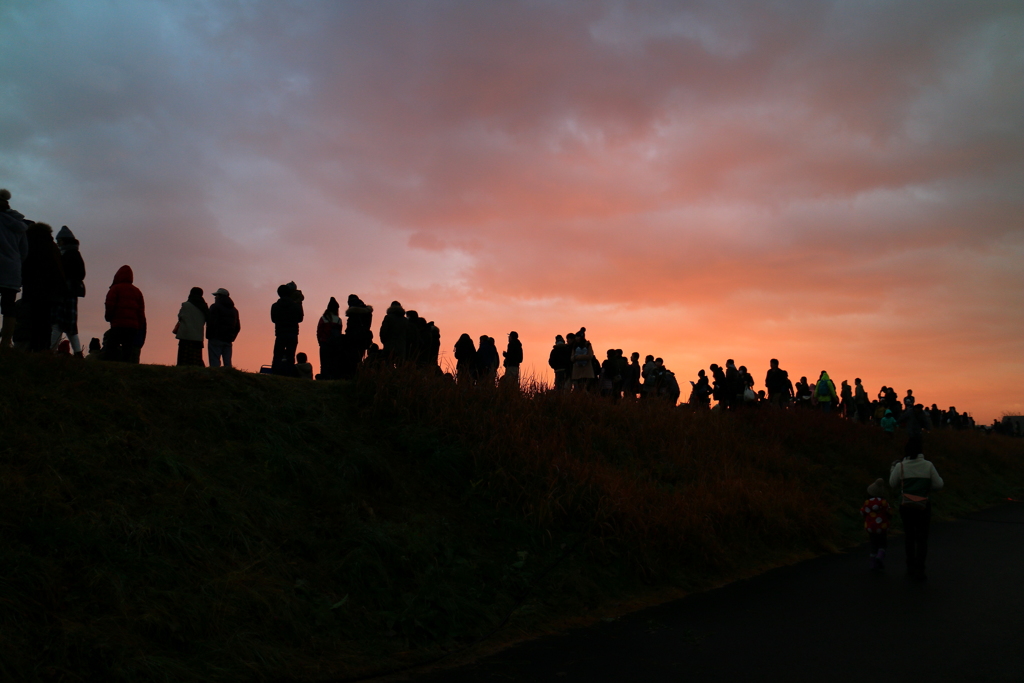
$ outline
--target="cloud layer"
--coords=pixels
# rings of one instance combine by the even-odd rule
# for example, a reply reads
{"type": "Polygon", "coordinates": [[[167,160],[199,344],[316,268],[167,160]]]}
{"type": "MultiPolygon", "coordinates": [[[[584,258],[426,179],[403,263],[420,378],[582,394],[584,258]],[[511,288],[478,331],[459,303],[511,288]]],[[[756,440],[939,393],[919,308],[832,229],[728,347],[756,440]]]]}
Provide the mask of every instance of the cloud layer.
{"type": "Polygon", "coordinates": [[[102,293],[119,264],[131,263],[150,304],[151,340],[144,353],[150,362],[174,362],[174,313],[191,286],[230,288],[240,306],[244,325],[236,355],[250,370],[268,361],[273,336],[267,313],[277,284],[295,279],[307,294],[306,351],[313,351],[312,327],[327,298],[357,292],[381,310],[394,298],[437,321],[447,350],[462,331],[499,337],[516,328],[525,341],[528,363],[543,373],[552,336],[586,324],[597,345],[660,355],[683,379],[728,356],[759,370],[775,355],[797,376],[827,368],[833,376],[914,389],[923,400],[970,409],[985,420],[1024,406],[1018,387],[1024,377],[1024,268],[1024,11],[1017,2],[793,2],[769,3],[317,3],[7,2],[0,11],[7,38],[0,46],[0,181],[26,216],[76,229],[87,260],[90,294],[82,303],[83,331],[98,336],[102,329],[102,293]]]}

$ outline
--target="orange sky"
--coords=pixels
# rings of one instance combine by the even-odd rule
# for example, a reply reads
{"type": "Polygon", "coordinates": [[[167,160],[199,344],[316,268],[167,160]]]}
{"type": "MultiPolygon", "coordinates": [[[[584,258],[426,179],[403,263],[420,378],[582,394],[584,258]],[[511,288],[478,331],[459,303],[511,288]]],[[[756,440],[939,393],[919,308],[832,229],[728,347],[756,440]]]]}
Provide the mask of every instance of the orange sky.
{"type": "Polygon", "coordinates": [[[118,265],[131,263],[149,306],[150,332],[144,361],[173,363],[175,313],[191,286],[230,289],[243,317],[235,364],[250,370],[268,362],[273,342],[269,311],[277,285],[294,279],[307,295],[300,349],[315,357],[315,321],[330,297],[357,293],[376,308],[375,325],[393,298],[437,322],[446,354],[460,333],[522,336],[527,364],[547,378],[546,357],[554,336],[586,326],[597,348],[663,356],[685,386],[701,367],[733,357],[762,380],[771,356],[797,377],[827,369],[837,381],[862,376],[872,395],[885,383],[930,403],[970,410],[981,422],[1024,407],[1018,388],[1024,376],[1024,89],[1024,8],[1018,3],[933,2],[637,3],[245,3],[4,3],[0,16],[7,37],[0,47],[0,182],[26,216],[76,231],[89,273],[80,316],[84,338],[102,334],[102,297],[118,265]]]}

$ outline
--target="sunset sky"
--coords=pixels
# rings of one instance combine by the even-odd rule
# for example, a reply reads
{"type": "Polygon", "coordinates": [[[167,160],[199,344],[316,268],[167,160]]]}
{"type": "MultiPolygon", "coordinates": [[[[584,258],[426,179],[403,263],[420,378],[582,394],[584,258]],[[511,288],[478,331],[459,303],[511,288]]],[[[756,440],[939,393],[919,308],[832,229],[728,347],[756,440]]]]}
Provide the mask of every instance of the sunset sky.
{"type": "Polygon", "coordinates": [[[863,378],[872,397],[884,383],[927,402],[969,410],[981,423],[1024,405],[1024,3],[971,1],[727,2],[197,2],[0,0],[0,185],[13,193],[12,206],[34,220],[69,226],[80,239],[88,273],[79,317],[83,340],[103,333],[103,297],[118,266],[130,263],[148,303],[149,335],[142,362],[173,364],[175,313],[192,286],[229,289],[242,314],[235,365],[252,370],[270,362],[274,333],[268,314],[278,285],[293,279],[307,295],[299,348],[316,358],[315,325],[329,297],[356,293],[375,307],[374,332],[393,298],[439,325],[446,359],[460,333],[493,335],[503,349],[507,331],[519,331],[530,366],[544,379],[553,337],[586,326],[597,351],[615,348],[662,356],[686,389],[698,370],[731,357],[752,370],[761,389],[769,358],[778,357],[794,379],[827,369],[835,380],[863,378]]]}

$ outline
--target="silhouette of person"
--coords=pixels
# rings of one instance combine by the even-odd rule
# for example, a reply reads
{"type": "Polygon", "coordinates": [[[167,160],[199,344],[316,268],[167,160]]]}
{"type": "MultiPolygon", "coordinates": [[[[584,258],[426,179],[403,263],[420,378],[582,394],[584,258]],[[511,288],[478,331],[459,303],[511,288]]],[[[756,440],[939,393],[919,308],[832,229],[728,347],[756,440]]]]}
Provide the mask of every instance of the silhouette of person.
{"type": "Polygon", "coordinates": [[[304,298],[293,282],[278,287],[277,292],[279,299],[271,307],[271,319],[275,326],[275,335],[274,356],[272,364],[272,373],[280,375],[295,376],[295,357],[299,333],[299,326],[304,318],[302,302],[304,298]]]}
{"type": "Polygon", "coordinates": [[[592,344],[586,339],[584,327],[575,335],[574,348],[571,356],[572,364],[572,380],[575,390],[590,390],[596,374],[594,370],[594,356],[592,344]]]}
{"type": "Polygon", "coordinates": [[[713,391],[705,371],[702,369],[698,371],[698,380],[695,382],[691,381],[692,388],[689,400],[690,405],[707,409],[710,405],[710,398],[713,391]]]}
{"type": "Polygon", "coordinates": [[[321,379],[338,379],[341,375],[342,356],[344,352],[343,336],[342,332],[343,324],[340,314],[340,303],[331,296],[323,314],[318,321],[316,334],[319,347],[321,379]]]}
{"type": "Polygon", "coordinates": [[[65,279],[65,288],[66,294],[55,302],[53,312],[51,348],[59,342],[62,335],[66,336],[76,357],[82,357],[82,348],[78,333],[78,299],[85,296],[85,265],[79,250],[79,242],[66,224],[58,231],[56,240],[60,255],[61,264],[65,279]]]}
{"type": "Polygon", "coordinates": [[[565,341],[561,335],[556,335],[554,344],[549,354],[548,364],[555,373],[554,387],[557,391],[565,388],[571,371],[571,358],[572,348],[565,341]]]}
{"type": "Polygon", "coordinates": [[[933,464],[924,458],[923,453],[907,456],[893,465],[889,478],[890,487],[901,491],[900,514],[903,522],[906,552],[907,573],[910,578],[919,581],[926,580],[925,564],[927,556],[931,509],[930,494],[942,490],[944,483],[933,464]]]}
{"type": "Polygon", "coordinates": [[[299,352],[295,358],[296,362],[294,366],[294,374],[297,378],[312,380],[313,378],[313,369],[312,364],[308,362],[308,358],[305,353],[299,352]]]}
{"type": "Polygon", "coordinates": [[[766,374],[765,383],[768,401],[772,406],[779,407],[786,407],[794,395],[793,385],[788,376],[788,372],[780,368],[778,359],[770,359],[770,368],[766,374]]]}
{"type": "Polygon", "coordinates": [[[819,408],[826,413],[830,413],[834,404],[838,399],[834,384],[826,371],[822,370],[815,388],[815,395],[819,408]]]}
{"type": "Polygon", "coordinates": [[[402,364],[406,360],[408,348],[408,341],[409,325],[405,317],[405,310],[398,301],[393,301],[387,310],[379,332],[379,336],[383,346],[382,352],[390,364],[402,364]]]}
{"type": "Polygon", "coordinates": [[[494,386],[496,382],[497,369],[500,361],[494,338],[485,335],[480,336],[476,359],[476,373],[478,383],[483,385],[494,386]]]}
{"type": "Polygon", "coordinates": [[[27,307],[30,335],[30,348],[34,351],[51,351],[52,313],[54,302],[67,297],[67,288],[62,266],[60,252],[52,236],[52,227],[45,223],[31,223],[26,232],[28,243],[28,256],[22,267],[23,298],[27,307]]]}
{"type": "Polygon", "coordinates": [[[631,399],[636,399],[640,391],[640,381],[642,374],[642,368],[639,362],[640,354],[637,352],[633,352],[630,357],[628,364],[625,370],[624,396],[631,399]]]}
{"type": "Polygon", "coordinates": [[[458,383],[470,382],[474,379],[476,358],[477,351],[473,339],[466,333],[462,333],[454,346],[454,354],[456,361],[456,379],[458,383]]]}
{"type": "Polygon", "coordinates": [[[519,388],[520,366],[523,361],[523,347],[517,332],[511,331],[508,335],[507,351],[502,352],[504,369],[503,382],[517,389],[519,388]]]}
{"type": "Polygon", "coordinates": [[[190,291],[187,300],[181,304],[178,314],[178,321],[174,328],[174,332],[178,341],[177,366],[195,366],[204,367],[203,356],[203,343],[205,326],[209,315],[209,309],[203,297],[203,289],[194,286],[190,291]]]}
{"type": "Polygon", "coordinates": [[[22,286],[23,264],[28,256],[29,250],[26,225],[23,215],[11,208],[9,202],[12,194],[6,189],[0,189],[0,314],[4,318],[0,330],[0,349],[5,350],[10,347],[13,337],[16,324],[16,303],[17,295],[22,286]]]}
{"type": "Polygon", "coordinates": [[[238,311],[227,289],[219,288],[214,293],[214,302],[210,307],[207,327],[208,353],[210,367],[220,367],[222,360],[224,368],[232,368],[232,357],[233,343],[240,331],[240,319],[238,311]]]}
{"type": "Polygon", "coordinates": [[[142,293],[134,284],[134,275],[130,266],[124,265],[118,269],[108,290],[105,300],[105,319],[111,326],[106,334],[103,350],[105,360],[138,363],[140,351],[145,340],[147,329],[144,298],[142,293]]]}
{"type": "Polygon", "coordinates": [[[354,355],[356,364],[363,359],[364,355],[373,341],[372,324],[373,307],[364,303],[355,293],[348,296],[345,315],[348,321],[345,334],[347,346],[354,355]]]}

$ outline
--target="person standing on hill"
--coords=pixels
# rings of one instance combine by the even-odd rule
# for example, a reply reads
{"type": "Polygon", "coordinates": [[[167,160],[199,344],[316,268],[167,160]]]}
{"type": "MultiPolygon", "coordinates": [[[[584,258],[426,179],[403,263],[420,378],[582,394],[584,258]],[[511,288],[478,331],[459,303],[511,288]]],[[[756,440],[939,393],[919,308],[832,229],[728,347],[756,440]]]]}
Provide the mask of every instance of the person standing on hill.
{"type": "Polygon", "coordinates": [[[240,319],[238,311],[228,292],[225,288],[219,288],[214,293],[214,303],[210,306],[207,332],[209,363],[210,367],[220,367],[223,360],[223,367],[232,368],[232,345],[240,331],[240,319]]]}
{"type": "Polygon", "coordinates": [[[867,422],[870,416],[870,403],[865,389],[860,378],[855,378],[854,397],[855,415],[855,419],[860,422],[867,422]]]}
{"type": "Polygon", "coordinates": [[[839,396],[840,400],[840,413],[843,417],[848,419],[852,417],[854,413],[853,404],[853,398],[852,389],[847,380],[842,380],[839,396]]]}
{"type": "Polygon", "coordinates": [[[425,365],[439,371],[439,360],[441,340],[440,330],[433,320],[426,323],[426,329],[427,341],[425,349],[425,365]]]}
{"type": "Polygon", "coordinates": [[[908,440],[905,446],[905,456],[911,456],[920,453],[923,449],[923,434],[933,428],[932,423],[922,404],[915,404],[912,408],[903,412],[897,420],[898,424],[904,424],[908,435],[908,440]]]}
{"type": "Polygon", "coordinates": [[[815,395],[818,405],[824,413],[830,413],[834,404],[838,399],[834,385],[827,372],[823,370],[820,374],[815,390],[815,395]]]}
{"type": "Polygon", "coordinates": [[[383,348],[383,353],[391,365],[401,365],[406,359],[408,340],[409,326],[405,317],[405,310],[398,301],[393,301],[387,310],[379,331],[379,335],[383,348]]]}
{"type": "Polygon", "coordinates": [[[811,407],[813,393],[806,377],[802,375],[795,387],[795,405],[801,407],[811,407]]]}
{"type": "Polygon", "coordinates": [[[55,348],[59,342],[62,335],[66,336],[76,357],[83,358],[81,342],[78,335],[78,298],[85,296],[85,266],[79,250],[79,242],[66,224],[58,231],[56,240],[60,255],[62,269],[65,279],[65,295],[56,301],[53,310],[51,348],[55,348]]]}
{"type": "Polygon", "coordinates": [[[193,366],[204,367],[202,350],[203,350],[204,329],[209,316],[209,309],[203,297],[203,289],[194,286],[190,291],[186,302],[183,302],[178,314],[178,322],[174,328],[174,332],[178,340],[177,366],[193,366]]]}
{"type": "Polygon", "coordinates": [[[408,310],[406,313],[406,358],[417,366],[421,365],[422,360],[421,357],[423,331],[420,325],[421,318],[418,316],[418,312],[414,310],[408,310]]]}
{"type": "Polygon", "coordinates": [[[908,456],[894,464],[891,470],[889,482],[891,488],[900,490],[900,514],[903,521],[906,548],[907,576],[913,580],[922,581],[926,580],[925,565],[928,549],[928,542],[931,513],[930,494],[940,491],[944,487],[944,483],[933,464],[924,458],[922,453],[908,456]]]}
{"type": "Polygon", "coordinates": [[[372,323],[373,307],[364,303],[357,295],[349,294],[347,301],[347,308],[345,314],[347,319],[346,336],[347,345],[355,357],[356,364],[361,361],[369,346],[373,342],[372,323]]]}
{"type": "Polygon", "coordinates": [[[278,286],[277,293],[280,299],[271,306],[271,319],[275,326],[275,342],[272,369],[273,373],[278,375],[295,376],[295,356],[298,342],[299,326],[304,317],[302,302],[304,298],[302,294],[293,283],[278,286]]]}
{"type": "Polygon", "coordinates": [[[905,410],[910,410],[914,407],[916,399],[914,397],[912,389],[908,389],[906,395],[903,400],[905,410]]]}
{"type": "Polygon", "coordinates": [[[783,408],[787,406],[793,396],[793,386],[788,377],[788,372],[779,368],[779,360],[774,358],[770,360],[770,368],[766,374],[765,383],[768,401],[773,406],[783,408]]]}
{"type": "Polygon", "coordinates": [[[517,332],[513,331],[508,334],[507,350],[502,352],[504,372],[502,382],[517,389],[519,388],[520,366],[523,361],[524,354],[522,345],[517,332]]]}
{"type": "Polygon", "coordinates": [[[18,293],[22,286],[23,264],[29,253],[27,234],[27,227],[20,213],[10,208],[9,201],[12,193],[5,189],[0,189],[0,314],[4,318],[0,330],[0,351],[10,348],[16,324],[15,306],[18,293]]]}
{"type": "Polygon", "coordinates": [[[140,350],[144,343],[147,329],[144,298],[142,293],[133,283],[134,278],[132,269],[128,265],[124,265],[116,272],[105,299],[105,319],[111,326],[105,337],[103,352],[104,360],[134,363],[138,363],[140,350]]]}
{"type": "Polygon", "coordinates": [[[477,352],[476,347],[472,339],[467,333],[463,333],[456,342],[453,349],[456,362],[456,381],[461,384],[471,382],[473,378],[477,352]]]}
{"type": "Polygon", "coordinates": [[[52,317],[54,304],[67,296],[67,288],[61,262],[61,254],[52,236],[53,231],[51,225],[36,222],[30,225],[26,231],[29,248],[28,256],[23,265],[22,275],[23,287],[23,298],[28,309],[30,336],[30,349],[34,351],[51,351],[52,317]]]}
{"type": "Polygon", "coordinates": [[[595,377],[593,364],[594,354],[592,346],[585,336],[585,330],[581,329],[576,335],[574,341],[574,348],[570,358],[573,364],[571,379],[576,390],[589,390],[595,377]]]}
{"type": "Polygon", "coordinates": [[[640,381],[642,373],[642,368],[639,362],[640,354],[637,352],[632,352],[626,370],[626,379],[624,385],[624,396],[630,399],[635,400],[640,392],[640,381]]]}
{"type": "Polygon", "coordinates": [[[316,335],[319,346],[320,364],[320,378],[325,379],[338,379],[341,375],[341,361],[343,341],[342,329],[343,325],[340,315],[340,303],[332,296],[327,305],[324,313],[318,321],[316,335]]]}
{"type": "Polygon", "coordinates": [[[690,405],[706,409],[710,406],[710,397],[713,392],[706,374],[705,370],[701,369],[698,373],[698,379],[696,382],[690,381],[692,389],[689,399],[690,405]]]}
{"type": "Polygon", "coordinates": [[[483,334],[480,338],[477,352],[476,365],[476,372],[479,384],[494,386],[496,382],[497,369],[499,365],[499,357],[495,339],[483,334]]]}

